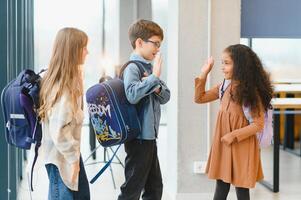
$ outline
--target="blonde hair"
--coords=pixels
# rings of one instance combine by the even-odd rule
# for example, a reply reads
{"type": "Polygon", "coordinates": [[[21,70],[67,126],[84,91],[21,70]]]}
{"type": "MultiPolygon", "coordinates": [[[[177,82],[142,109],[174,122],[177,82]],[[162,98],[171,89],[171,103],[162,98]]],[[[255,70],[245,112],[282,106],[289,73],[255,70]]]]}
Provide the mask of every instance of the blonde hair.
{"type": "Polygon", "coordinates": [[[47,72],[46,73],[41,82],[40,95],[40,100],[39,117],[43,120],[47,117],[47,113],[55,103],[59,100],[62,95],[64,91],[67,91],[71,99],[72,110],[73,114],[81,107],[81,101],[78,101],[79,98],[83,96],[83,85],[81,65],[83,64],[83,49],[87,46],[88,38],[86,34],[82,31],[78,29],[74,28],[63,28],[57,33],[53,48],[52,54],[47,72]],[[53,98],[48,98],[55,85],[59,88],[53,98]]]}

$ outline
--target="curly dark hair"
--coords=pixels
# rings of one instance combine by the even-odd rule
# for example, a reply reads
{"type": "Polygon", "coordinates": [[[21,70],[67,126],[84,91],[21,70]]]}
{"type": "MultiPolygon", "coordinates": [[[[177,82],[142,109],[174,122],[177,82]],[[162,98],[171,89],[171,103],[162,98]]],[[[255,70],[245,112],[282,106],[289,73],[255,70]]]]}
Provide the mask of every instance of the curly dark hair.
{"type": "Polygon", "coordinates": [[[246,105],[251,106],[251,111],[259,113],[260,102],[265,110],[266,111],[270,106],[270,102],[273,96],[273,87],[271,83],[269,74],[264,70],[262,63],[259,58],[253,50],[247,46],[240,44],[231,45],[223,51],[230,54],[229,55],[233,61],[233,75],[232,80],[237,81],[238,85],[233,95],[233,99],[238,103],[242,105],[246,105]]]}

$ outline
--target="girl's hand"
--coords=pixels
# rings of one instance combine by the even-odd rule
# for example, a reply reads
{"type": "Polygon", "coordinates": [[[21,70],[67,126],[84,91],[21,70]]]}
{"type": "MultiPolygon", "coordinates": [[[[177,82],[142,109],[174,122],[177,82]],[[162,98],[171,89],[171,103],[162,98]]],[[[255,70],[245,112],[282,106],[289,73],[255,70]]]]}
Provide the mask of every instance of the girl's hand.
{"type": "Polygon", "coordinates": [[[236,137],[235,136],[234,134],[230,133],[225,135],[221,138],[221,142],[222,142],[229,146],[230,145],[234,142],[236,137]]]}
{"type": "Polygon", "coordinates": [[[72,172],[71,179],[71,183],[74,184],[75,184],[75,183],[78,179],[78,177],[80,169],[79,161],[74,162],[71,166],[71,174],[72,172]]]}
{"type": "Polygon", "coordinates": [[[207,75],[208,75],[208,74],[211,70],[214,64],[214,60],[212,56],[208,58],[207,62],[203,65],[201,70],[202,74],[207,75]]]}

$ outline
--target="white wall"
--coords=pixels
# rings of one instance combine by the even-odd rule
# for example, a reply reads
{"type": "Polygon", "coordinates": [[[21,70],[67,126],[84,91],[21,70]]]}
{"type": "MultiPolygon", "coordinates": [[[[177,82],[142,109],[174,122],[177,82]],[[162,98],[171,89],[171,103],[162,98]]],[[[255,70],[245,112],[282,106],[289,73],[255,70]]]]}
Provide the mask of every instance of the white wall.
{"type": "Polygon", "coordinates": [[[147,19],[151,19],[151,8],[152,10],[151,0],[106,0],[106,9],[105,20],[106,18],[105,27],[105,58],[109,66],[105,67],[108,69],[110,76],[114,71],[114,67],[122,65],[128,60],[131,53],[133,49],[130,44],[128,33],[129,26],[135,21],[140,18],[147,19]]]}
{"type": "Polygon", "coordinates": [[[230,44],[240,43],[240,0],[230,0],[226,1],[212,0],[205,0],[201,1],[197,0],[170,0],[168,7],[168,79],[168,83],[171,89],[171,100],[168,105],[168,125],[167,163],[168,173],[165,181],[166,191],[172,199],[190,199],[188,200],[200,199],[213,193],[214,189],[214,181],[210,181],[204,174],[194,174],[193,169],[194,161],[206,161],[208,156],[208,149],[210,148],[217,112],[218,104],[202,105],[198,105],[194,103],[194,79],[200,72],[201,67],[209,55],[213,55],[216,59],[216,67],[214,68],[208,81],[211,86],[221,82],[223,78],[221,73],[220,60],[222,50],[230,44]]]}
{"type": "Polygon", "coordinates": [[[301,51],[301,39],[253,39],[253,43],[252,48],[258,55],[262,61],[267,70],[271,73],[272,77],[274,81],[285,79],[301,79],[300,75],[301,73],[300,64],[301,66],[301,59],[300,55],[301,51]]]}
{"type": "Polygon", "coordinates": [[[48,65],[52,50],[52,46],[57,32],[64,27],[75,27],[84,31],[88,34],[89,38],[88,48],[89,52],[85,65],[85,84],[86,88],[97,82],[102,71],[101,60],[101,42],[102,34],[101,30],[102,22],[102,1],[98,0],[91,0],[87,1],[77,0],[39,0],[34,2],[34,28],[35,56],[35,68],[38,69],[47,67],[48,65]]]}

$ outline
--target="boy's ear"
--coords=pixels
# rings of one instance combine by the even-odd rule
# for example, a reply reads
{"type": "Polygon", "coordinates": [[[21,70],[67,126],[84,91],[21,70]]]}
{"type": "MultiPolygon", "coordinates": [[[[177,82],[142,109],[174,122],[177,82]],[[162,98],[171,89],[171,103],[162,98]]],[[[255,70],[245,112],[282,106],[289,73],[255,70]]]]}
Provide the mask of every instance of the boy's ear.
{"type": "Polygon", "coordinates": [[[141,38],[137,38],[139,39],[136,39],[135,43],[137,49],[138,46],[139,48],[142,46],[143,40],[141,38]]]}

